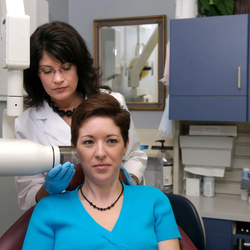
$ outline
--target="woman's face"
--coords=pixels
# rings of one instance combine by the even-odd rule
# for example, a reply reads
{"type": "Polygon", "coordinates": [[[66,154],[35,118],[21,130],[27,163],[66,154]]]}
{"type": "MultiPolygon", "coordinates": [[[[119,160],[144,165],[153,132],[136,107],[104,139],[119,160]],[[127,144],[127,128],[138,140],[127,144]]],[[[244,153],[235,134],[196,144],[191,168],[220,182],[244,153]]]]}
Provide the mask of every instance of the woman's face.
{"type": "Polygon", "coordinates": [[[128,142],[125,148],[124,143],[120,130],[120,129],[111,118],[107,117],[91,117],[84,122],[81,127],[79,131],[79,135],[76,147],[77,155],[82,164],[85,177],[94,182],[103,183],[103,184],[108,183],[113,180],[118,179],[122,158],[126,151],[127,150],[128,142]]]}
{"type": "Polygon", "coordinates": [[[69,100],[75,98],[76,94],[76,89],[78,84],[78,80],[77,69],[75,65],[68,63],[62,64],[48,55],[46,52],[43,52],[43,55],[39,63],[39,68],[38,70],[40,79],[45,90],[50,97],[52,101],[56,103],[62,101],[69,100]]]}

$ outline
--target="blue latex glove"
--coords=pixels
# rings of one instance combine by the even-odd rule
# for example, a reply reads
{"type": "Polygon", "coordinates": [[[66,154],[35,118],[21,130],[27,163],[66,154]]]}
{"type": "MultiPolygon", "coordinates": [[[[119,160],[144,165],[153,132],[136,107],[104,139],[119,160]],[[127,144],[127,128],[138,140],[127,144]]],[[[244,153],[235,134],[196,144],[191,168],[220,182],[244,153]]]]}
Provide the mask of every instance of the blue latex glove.
{"type": "Polygon", "coordinates": [[[132,179],[130,175],[122,165],[121,164],[120,168],[123,172],[126,180],[126,184],[130,186],[135,185],[136,185],[134,181],[132,179]]]}
{"type": "Polygon", "coordinates": [[[47,175],[44,184],[44,186],[46,190],[50,195],[60,193],[66,189],[68,187],[69,183],[75,172],[74,165],[69,162],[67,162],[63,164],[64,165],[59,164],[50,170],[47,175]]]}

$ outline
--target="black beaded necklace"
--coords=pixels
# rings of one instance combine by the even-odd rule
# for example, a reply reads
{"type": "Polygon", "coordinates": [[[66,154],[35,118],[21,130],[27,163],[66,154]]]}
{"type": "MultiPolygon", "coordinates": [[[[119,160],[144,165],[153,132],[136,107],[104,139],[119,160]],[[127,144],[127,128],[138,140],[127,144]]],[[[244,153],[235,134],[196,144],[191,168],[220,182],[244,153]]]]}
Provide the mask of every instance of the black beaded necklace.
{"type": "Polygon", "coordinates": [[[72,116],[72,115],[75,109],[73,109],[73,111],[69,110],[65,111],[64,110],[60,110],[59,108],[54,105],[54,103],[49,99],[51,98],[47,98],[47,101],[49,105],[53,110],[55,112],[61,116],[61,117],[65,116],[65,115],[69,117],[72,116]]]}
{"type": "Polygon", "coordinates": [[[102,208],[98,207],[88,200],[85,195],[84,195],[82,191],[82,187],[80,188],[79,188],[82,195],[89,204],[96,209],[101,210],[99,211],[104,211],[109,209],[113,207],[117,202],[122,195],[124,190],[123,184],[121,182],[122,188],[122,190],[120,194],[114,203],[113,203],[109,206],[105,208],[102,208]]]}

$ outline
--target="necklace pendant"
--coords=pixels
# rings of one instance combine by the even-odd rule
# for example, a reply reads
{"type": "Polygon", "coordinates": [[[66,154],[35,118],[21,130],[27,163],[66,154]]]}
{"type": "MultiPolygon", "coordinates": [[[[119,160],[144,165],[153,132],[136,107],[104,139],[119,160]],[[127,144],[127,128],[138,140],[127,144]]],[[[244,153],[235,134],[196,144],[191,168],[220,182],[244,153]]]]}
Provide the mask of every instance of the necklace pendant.
{"type": "Polygon", "coordinates": [[[81,193],[83,197],[90,205],[91,206],[96,209],[100,211],[105,211],[112,208],[117,202],[119,200],[123,193],[124,189],[123,185],[121,182],[122,188],[122,190],[120,194],[114,203],[113,203],[109,206],[105,208],[102,208],[98,207],[88,200],[85,195],[84,195],[82,191],[82,187],[80,188],[79,188],[81,193]]]}
{"type": "Polygon", "coordinates": [[[65,115],[65,111],[61,110],[57,111],[57,112],[61,117],[65,115]]]}
{"type": "Polygon", "coordinates": [[[54,105],[54,103],[49,99],[51,98],[48,98],[46,99],[49,105],[53,110],[53,111],[59,115],[61,117],[65,116],[65,115],[69,117],[72,116],[72,115],[75,109],[73,109],[73,111],[69,110],[68,110],[65,112],[64,110],[60,110],[59,108],[54,105]]]}
{"type": "Polygon", "coordinates": [[[67,110],[65,113],[65,115],[69,117],[70,116],[74,113],[70,110],[67,110]]]}

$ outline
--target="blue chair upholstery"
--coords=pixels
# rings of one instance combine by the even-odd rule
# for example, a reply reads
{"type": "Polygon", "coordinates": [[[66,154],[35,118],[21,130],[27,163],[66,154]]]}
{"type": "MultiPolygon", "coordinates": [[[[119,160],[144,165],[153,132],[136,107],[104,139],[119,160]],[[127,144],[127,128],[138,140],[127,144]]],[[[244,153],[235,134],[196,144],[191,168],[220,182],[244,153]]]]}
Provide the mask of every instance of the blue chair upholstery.
{"type": "Polygon", "coordinates": [[[203,222],[198,212],[192,202],[185,197],[183,196],[174,194],[166,193],[166,194],[169,199],[172,206],[173,210],[176,220],[177,223],[181,228],[187,235],[189,238],[194,244],[198,250],[204,250],[205,248],[206,241],[205,240],[205,234],[203,222]]]}

